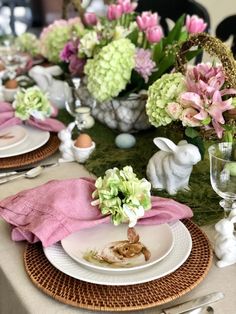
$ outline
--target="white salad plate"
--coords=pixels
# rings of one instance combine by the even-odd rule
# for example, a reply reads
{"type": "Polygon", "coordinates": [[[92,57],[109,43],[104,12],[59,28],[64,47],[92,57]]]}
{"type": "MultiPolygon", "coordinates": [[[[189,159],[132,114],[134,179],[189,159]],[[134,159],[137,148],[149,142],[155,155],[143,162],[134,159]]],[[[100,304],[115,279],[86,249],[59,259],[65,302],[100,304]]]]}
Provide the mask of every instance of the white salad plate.
{"type": "Polygon", "coordinates": [[[25,128],[21,126],[17,125],[13,125],[15,126],[8,127],[1,130],[0,131],[0,150],[5,150],[17,145],[18,145],[23,142],[27,138],[28,134],[25,128]]]}
{"type": "Polygon", "coordinates": [[[124,257],[118,253],[120,249],[131,254],[137,244],[130,244],[127,236],[128,226],[127,224],[121,224],[117,226],[110,224],[102,224],[90,229],[84,229],[70,235],[61,241],[61,245],[67,254],[79,263],[87,267],[97,271],[113,273],[131,272],[140,270],[151,266],[163,259],[168,255],[173,247],[173,236],[171,228],[168,224],[141,226],[135,226],[135,230],[139,237],[139,245],[138,253],[133,257],[124,257]],[[146,262],[144,254],[139,250],[144,248],[150,253],[150,257],[146,262]],[[101,261],[93,257],[99,255],[105,258],[101,261]],[[107,258],[109,262],[106,262],[107,258]]]}
{"type": "Polygon", "coordinates": [[[131,285],[143,283],[163,277],[173,272],[181,266],[187,259],[190,254],[192,247],[192,240],[189,232],[182,222],[178,221],[170,225],[174,240],[174,244],[170,253],[162,260],[152,266],[143,269],[136,272],[126,273],[107,273],[95,271],[86,267],[72,259],[64,250],[59,242],[49,247],[43,249],[47,258],[52,265],[62,272],[74,278],[91,283],[106,285],[131,285]]]}
{"type": "Polygon", "coordinates": [[[0,158],[12,157],[30,152],[39,148],[42,146],[49,140],[50,134],[48,131],[44,131],[39,129],[27,126],[22,126],[25,130],[27,134],[26,138],[23,142],[18,145],[2,150],[0,150],[0,158]]]}

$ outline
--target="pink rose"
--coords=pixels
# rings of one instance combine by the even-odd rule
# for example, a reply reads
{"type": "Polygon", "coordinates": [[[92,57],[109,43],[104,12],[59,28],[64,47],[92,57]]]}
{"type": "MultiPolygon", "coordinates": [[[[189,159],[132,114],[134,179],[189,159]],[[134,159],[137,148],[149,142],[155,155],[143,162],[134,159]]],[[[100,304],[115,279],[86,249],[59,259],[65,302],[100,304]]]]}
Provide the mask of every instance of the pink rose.
{"type": "Polygon", "coordinates": [[[180,119],[179,118],[183,110],[182,106],[179,103],[175,102],[171,102],[170,104],[169,102],[166,108],[166,111],[170,117],[174,120],[180,119]]]}
{"type": "Polygon", "coordinates": [[[183,110],[181,116],[180,115],[180,119],[182,122],[183,126],[196,127],[201,125],[200,121],[195,118],[195,114],[196,116],[198,113],[198,111],[193,108],[187,108],[183,110]]]}

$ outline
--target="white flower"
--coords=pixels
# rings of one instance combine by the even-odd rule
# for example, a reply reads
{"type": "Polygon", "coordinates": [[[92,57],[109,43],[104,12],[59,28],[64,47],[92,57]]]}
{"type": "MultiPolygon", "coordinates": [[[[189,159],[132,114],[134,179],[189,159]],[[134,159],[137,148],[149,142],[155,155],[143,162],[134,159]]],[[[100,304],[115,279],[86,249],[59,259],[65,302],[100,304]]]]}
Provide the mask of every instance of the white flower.
{"type": "Polygon", "coordinates": [[[84,54],[88,57],[91,57],[93,54],[94,49],[99,42],[97,34],[95,31],[90,31],[87,33],[81,38],[79,48],[79,52],[80,54],[84,54]]]}

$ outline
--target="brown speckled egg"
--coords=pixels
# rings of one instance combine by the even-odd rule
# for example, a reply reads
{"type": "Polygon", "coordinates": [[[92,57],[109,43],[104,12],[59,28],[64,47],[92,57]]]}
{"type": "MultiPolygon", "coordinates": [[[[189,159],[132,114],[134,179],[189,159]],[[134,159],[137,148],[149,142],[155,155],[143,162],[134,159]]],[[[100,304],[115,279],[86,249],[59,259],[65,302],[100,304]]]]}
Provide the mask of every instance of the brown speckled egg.
{"type": "Polygon", "coordinates": [[[74,145],[77,147],[82,148],[86,148],[91,147],[92,143],[92,141],[91,137],[87,134],[83,133],[84,134],[80,134],[77,138],[74,145]]]}
{"type": "Polygon", "coordinates": [[[11,80],[6,81],[5,86],[5,88],[10,89],[14,89],[18,87],[18,84],[17,80],[13,79],[11,80]]]}

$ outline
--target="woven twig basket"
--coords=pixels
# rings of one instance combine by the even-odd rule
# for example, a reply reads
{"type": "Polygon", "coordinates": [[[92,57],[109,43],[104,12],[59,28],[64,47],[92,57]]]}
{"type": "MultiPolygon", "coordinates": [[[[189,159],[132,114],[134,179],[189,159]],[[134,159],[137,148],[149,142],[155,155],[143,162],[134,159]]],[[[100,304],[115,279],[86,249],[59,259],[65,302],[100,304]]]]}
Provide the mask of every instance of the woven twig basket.
{"type": "MultiPolygon", "coordinates": [[[[176,55],[176,70],[184,74],[186,73],[187,63],[186,53],[193,47],[197,46],[207,52],[210,56],[218,58],[222,65],[226,78],[226,82],[225,88],[236,88],[236,61],[229,47],[221,41],[221,40],[206,33],[199,33],[191,35],[189,39],[182,44],[179,50],[176,55]]],[[[228,111],[225,116],[226,123],[235,125],[236,115],[236,110],[234,109],[228,111]]],[[[215,138],[216,136],[214,130],[206,130],[202,129],[201,132],[203,137],[207,139],[215,138]]]]}

